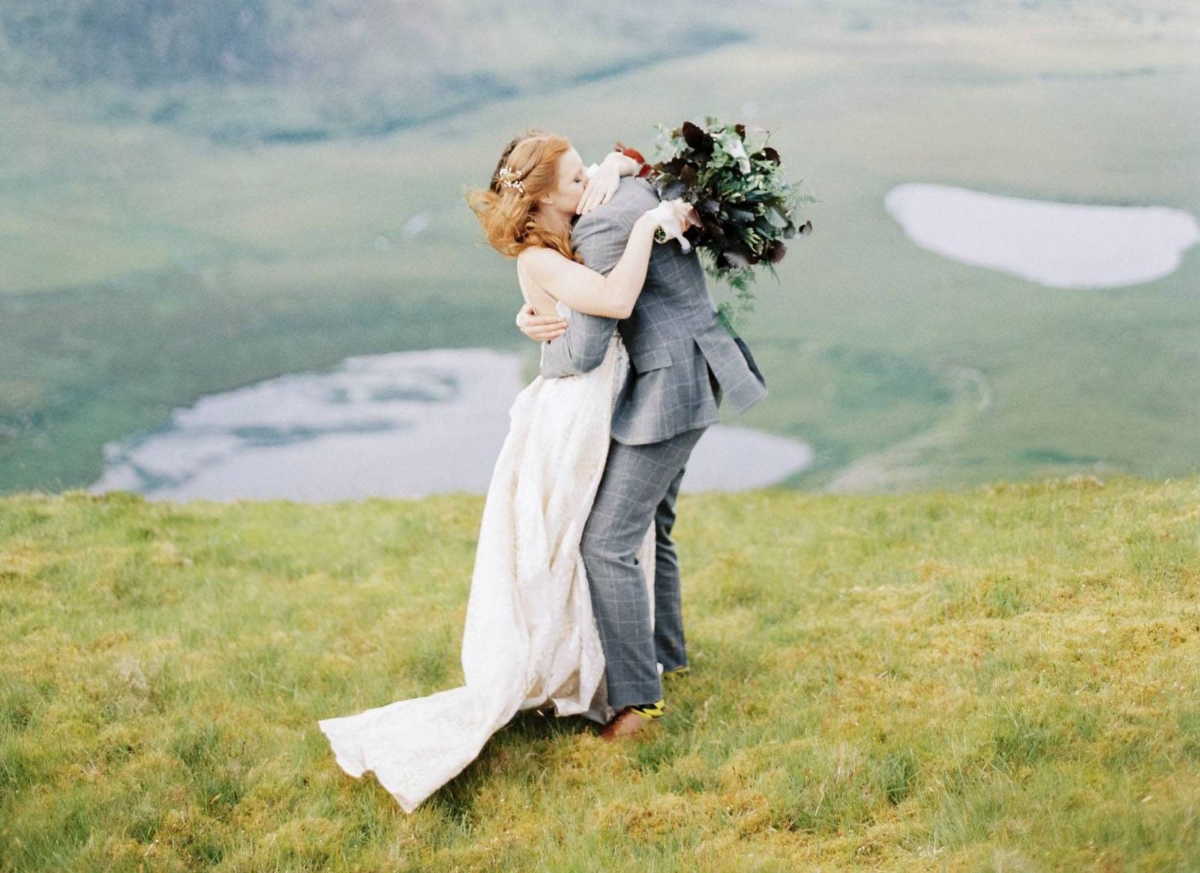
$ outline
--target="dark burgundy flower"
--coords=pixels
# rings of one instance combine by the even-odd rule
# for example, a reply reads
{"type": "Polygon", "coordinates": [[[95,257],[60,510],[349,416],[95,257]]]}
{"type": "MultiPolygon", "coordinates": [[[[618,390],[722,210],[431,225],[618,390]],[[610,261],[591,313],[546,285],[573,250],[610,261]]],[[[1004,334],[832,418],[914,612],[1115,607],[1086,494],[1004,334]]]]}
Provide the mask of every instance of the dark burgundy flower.
{"type": "Polygon", "coordinates": [[[697,152],[706,155],[712,155],[715,144],[713,139],[709,133],[688,120],[681,127],[682,135],[689,146],[697,152]]]}

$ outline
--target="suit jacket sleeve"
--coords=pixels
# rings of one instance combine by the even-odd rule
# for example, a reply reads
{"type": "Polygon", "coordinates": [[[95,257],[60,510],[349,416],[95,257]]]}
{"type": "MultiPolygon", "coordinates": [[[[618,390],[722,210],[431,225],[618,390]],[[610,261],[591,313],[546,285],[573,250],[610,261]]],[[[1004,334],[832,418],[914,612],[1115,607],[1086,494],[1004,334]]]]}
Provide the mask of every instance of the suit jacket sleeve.
{"type": "MultiPolygon", "coordinates": [[[[564,335],[552,341],[542,343],[541,376],[551,378],[583,373],[596,368],[603,361],[618,321],[617,319],[572,311],[564,335]]],[[[633,225],[624,221],[627,217],[612,209],[599,208],[577,219],[572,239],[574,249],[583,256],[584,265],[607,276],[623,256],[633,225]]]]}

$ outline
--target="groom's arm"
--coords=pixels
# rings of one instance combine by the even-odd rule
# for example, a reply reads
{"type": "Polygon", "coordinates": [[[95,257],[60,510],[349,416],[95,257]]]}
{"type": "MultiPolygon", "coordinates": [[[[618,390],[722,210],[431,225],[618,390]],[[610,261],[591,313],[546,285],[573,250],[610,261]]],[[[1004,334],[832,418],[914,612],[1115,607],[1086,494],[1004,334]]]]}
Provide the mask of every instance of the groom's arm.
{"type": "MultiPolygon", "coordinates": [[[[618,321],[617,319],[572,311],[565,334],[557,339],[542,343],[541,374],[545,379],[578,374],[594,369],[603,361],[618,321]]],[[[584,265],[607,276],[621,259],[633,227],[626,225],[621,214],[611,209],[598,209],[577,219],[572,239],[575,250],[583,256],[584,265]]]]}

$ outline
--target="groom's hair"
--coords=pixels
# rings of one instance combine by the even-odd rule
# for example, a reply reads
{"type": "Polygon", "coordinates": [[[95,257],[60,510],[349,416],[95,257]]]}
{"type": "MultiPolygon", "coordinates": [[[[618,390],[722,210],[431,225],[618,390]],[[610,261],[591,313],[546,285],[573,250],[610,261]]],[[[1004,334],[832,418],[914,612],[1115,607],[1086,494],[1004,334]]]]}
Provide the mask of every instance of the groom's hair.
{"type": "Polygon", "coordinates": [[[566,137],[531,128],[510,140],[503,150],[486,189],[472,189],[467,192],[466,200],[482,224],[489,244],[504,255],[514,257],[525,248],[536,246],[553,248],[566,257],[582,263],[582,259],[573,252],[568,235],[548,229],[537,207],[538,198],[556,189],[559,159],[573,147],[566,137]],[[519,180],[520,187],[502,185],[505,178],[519,180]],[[516,175],[502,173],[506,168],[516,175]]]}

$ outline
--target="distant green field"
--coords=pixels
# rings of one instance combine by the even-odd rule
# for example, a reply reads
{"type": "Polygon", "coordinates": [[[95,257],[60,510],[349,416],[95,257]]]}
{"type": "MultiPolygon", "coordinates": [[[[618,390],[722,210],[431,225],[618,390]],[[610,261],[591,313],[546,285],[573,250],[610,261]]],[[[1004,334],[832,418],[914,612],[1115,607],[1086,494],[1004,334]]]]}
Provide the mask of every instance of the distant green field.
{"type": "Polygon", "coordinates": [[[896,495],[818,495],[776,490],[680,496],[677,528],[691,676],[666,687],[667,714],[650,740],[613,747],[597,739],[591,722],[518,714],[462,773],[408,817],[371,775],[353,781],[339,769],[316,721],[458,686],[462,629],[483,500],[473,495],[312,505],[278,501],[158,503],[127,494],[0,497],[0,871],[660,871],[936,871],[940,873],[1194,873],[1200,850],[1200,477],[1159,483],[1117,476],[896,495]]]}
{"type": "Polygon", "coordinates": [[[922,180],[1048,200],[1173,206],[1200,213],[1200,122],[1192,104],[1200,88],[1196,13],[1175,3],[1142,3],[1137,10],[1061,10],[1053,4],[912,4],[902,13],[890,4],[862,2],[824,11],[805,5],[747,7],[736,23],[753,37],[637,69],[624,68],[563,90],[492,102],[385,136],[250,146],[219,144],[176,125],[105,121],[83,94],[32,95],[0,90],[0,430],[0,491],[80,487],[100,475],[103,443],[164,424],[172,407],[283,372],[332,366],[347,355],[441,346],[496,346],[536,352],[511,325],[519,300],[512,265],[484,246],[462,196],[466,186],[484,184],[506,139],[529,126],[562,131],[593,161],[617,139],[651,148],[656,124],[709,114],[767,125],[789,169],[820,200],[807,211],[816,228],[780,265],[781,287],[761,281],[758,308],[743,332],[767,376],[772,396],[737,422],[797,437],[816,448],[815,465],[787,484],[805,489],[896,490],[1111,469],[1159,478],[1196,472],[1200,457],[1200,251],[1192,249],[1175,275],[1136,287],[1094,292],[1056,290],[938,257],[911,244],[883,209],[883,195],[895,184],[922,180]],[[417,215],[431,223],[409,239],[404,228],[417,215]]]}

